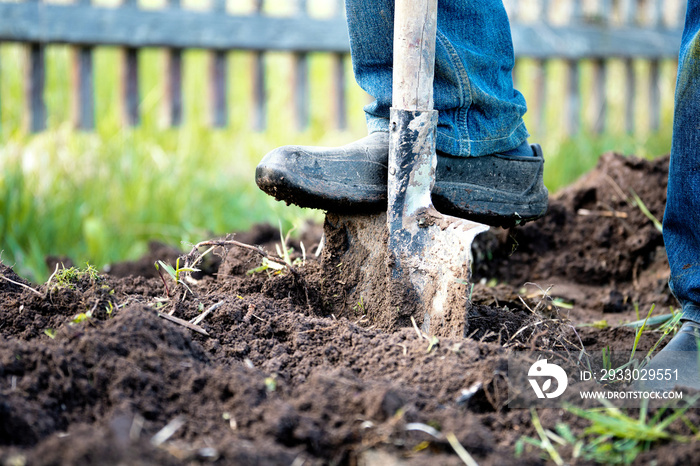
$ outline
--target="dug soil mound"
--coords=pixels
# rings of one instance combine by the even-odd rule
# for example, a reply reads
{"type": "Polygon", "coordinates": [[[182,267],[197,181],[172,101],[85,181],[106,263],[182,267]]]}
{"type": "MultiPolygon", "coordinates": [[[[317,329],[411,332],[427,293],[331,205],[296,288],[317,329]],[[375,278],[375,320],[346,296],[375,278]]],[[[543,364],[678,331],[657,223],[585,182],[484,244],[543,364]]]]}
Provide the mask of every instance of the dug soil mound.
{"type": "MultiPolygon", "coordinates": [[[[668,158],[651,162],[607,153],[594,171],[552,199],[548,216],[534,223],[508,230],[493,229],[475,244],[474,283],[467,338],[430,340],[411,326],[387,328],[376,323],[361,300],[351,310],[334,306],[354,284],[333,282],[335,264],[327,251],[315,256],[323,229],[309,225],[300,240],[294,240],[293,267],[281,268],[271,257],[280,242],[276,230],[264,226],[223,240],[196,265],[200,272],[178,274],[179,284],[161,266],[160,275],[153,265],[158,259],[174,265],[177,252],[156,244],[142,261],[115,265],[98,277],[86,274],[59,284],[55,278],[40,286],[29,284],[3,264],[0,272],[0,463],[5,465],[202,464],[455,464],[463,464],[455,452],[459,442],[479,464],[541,464],[542,450],[529,446],[515,451],[519,437],[537,437],[530,410],[509,408],[508,356],[515,351],[601,349],[631,350],[636,331],[618,324],[635,320],[655,304],[655,314],[665,314],[677,306],[666,285],[669,273],[660,233],[650,217],[663,218],[668,158]]],[[[540,421],[548,428],[565,421],[578,436],[587,423],[562,409],[540,410],[540,421]]],[[[694,458],[700,453],[697,442],[675,450],[672,443],[657,445],[654,458],[694,458]]],[[[658,333],[644,332],[637,350],[646,351],[658,340],[658,333]]],[[[673,432],[687,434],[688,426],[683,423],[673,432]]]]}

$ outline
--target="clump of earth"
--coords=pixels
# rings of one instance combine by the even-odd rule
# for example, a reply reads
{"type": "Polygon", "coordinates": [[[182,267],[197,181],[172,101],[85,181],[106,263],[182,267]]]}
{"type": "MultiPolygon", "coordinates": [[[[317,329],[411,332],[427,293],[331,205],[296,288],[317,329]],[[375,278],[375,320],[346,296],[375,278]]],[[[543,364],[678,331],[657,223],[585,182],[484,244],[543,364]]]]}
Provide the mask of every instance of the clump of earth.
{"type": "MultiPolygon", "coordinates": [[[[650,161],[606,153],[592,172],[551,198],[548,216],[536,222],[507,230],[495,229],[478,237],[474,247],[473,287],[466,338],[430,340],[410,325],[387,325],[371,301],[341,306],[355,285],[339,279],[332,246],[315,255],[323,232],[321,225],[308,225],[299,239],[291,241],[293,268],[279,268],[273,260],[263,260],[260,250],[273,257],[280,241],[278,229],[264,226],[226,237],[198,263],[199,273],[182,273],[177,284],[161,266],[159,273],[153,265],[157,260],[173,265],[189,252],[154,243],[149,254],[139,261],[114,265],[98,276],[82,275],[66,286],[30,284],[5,264],[0,269],[0,464],[19,464],[286,464],[462,464],[449,439],[456,439],[479,464],[542,464],[542,451],[531,446],[516,454],[516,442],[523,436],[537,437],[530,410],[508,407],[507,361],[512,352],[610,349],[630,352],[636,331],[621,324],[645,317],[652,304],[658,316],[679,307],[667,286],[669,271],[660,231],[634,198],[638,197],[654,218],[662,219],[666,196],[668,157],[650,161]]],[[[657,464],[686,463],[700,454],[699,443],[660,443],[637,461],[657,460],[657,464]]],[[[562,409],[541,409],[538,414],[546,429],[565,421],[575,434],[582,434],[588,422],[562,409]]],[[[637,346],[640,353],[652,348],[660,335],[646,331],[637,346]]],[[[690,434],[683,422],[672,432],[690,434]]],[[[697,414],[690,411],[687,419],[698,424],[697,414]]]]}

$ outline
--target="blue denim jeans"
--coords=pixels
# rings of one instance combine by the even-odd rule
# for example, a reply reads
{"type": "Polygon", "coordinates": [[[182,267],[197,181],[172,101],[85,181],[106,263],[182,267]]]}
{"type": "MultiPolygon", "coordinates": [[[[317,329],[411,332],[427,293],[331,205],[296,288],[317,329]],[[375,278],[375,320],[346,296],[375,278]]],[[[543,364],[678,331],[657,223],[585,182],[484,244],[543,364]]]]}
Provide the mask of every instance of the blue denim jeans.
{"type": "Polygon", "coordinates": [[[673,133],[666,206],[663,224],[663,235],[671,270],[670,285],[676,297],[683,306],[683,318],[700,323],[700,0],[689,0],[687,10],[685,28],[682,38],[675,98],[673,133]]]}
{"type": "MultiPolygon", "coordinates": [[[[439,112],[437,135],[437,150],[453,156],[477,156],[513,150],[525,142],[528,136],[522,117],[526,110],[525,98],[513,87],[512,73],[514,56],[509,23],[502,0],[443,0],[438,3],[438,12],[434,96],[435,107],[439,112]]],[[[354,73],[358,84],[377,101],[365,107],[369,132],[388,131],[392,89],[393,32],[394,0],[346,0],[347,13],[354,73]]]]}

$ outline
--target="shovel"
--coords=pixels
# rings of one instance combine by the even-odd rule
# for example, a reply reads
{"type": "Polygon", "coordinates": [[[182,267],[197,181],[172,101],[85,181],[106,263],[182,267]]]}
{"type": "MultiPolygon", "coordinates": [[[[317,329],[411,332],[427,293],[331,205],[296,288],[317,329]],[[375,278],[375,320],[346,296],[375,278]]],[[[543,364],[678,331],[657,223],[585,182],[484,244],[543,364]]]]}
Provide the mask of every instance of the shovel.
{"type": "Polygon", "coordinates": [[[423,332],[435,337],[466,337],[469,290],[471,245],[476,235],[487,230],[488,226],[440,214],[431,203],[431,191],[435,178],[437,160],[435,151],[437,112],[433,108],[433,82],[437,11],[436,0],[396,0],[395,8],[393,84],[388,171],[388,212],[361,214],[327,212],[324,228],[326,242],[324,263],[329,282],[342,287],[331,292],[332,297],[341,302],[342,312],[369,319],[376,327],[389,330],[408,325],[413,321],[421,322],[423,332]]]}
{"type": "Polygon", "coordinates": [[[435,55],[437,12],[437,0],[395,0],[393,82],[388,173],[388,208],[387,213],[389,290],[396,305],[401,306],[403,301],[414,301],[422,320],[422,330],[429,335],[456,337],[464,337],[467,326],[468,284],[470,277],[471,246],[475,236],[489,228],[484,225],[441,214],[433,207],[431,196],[436,170],[436,128],[438,112],[433,109],[433,82],[435,55]]]}

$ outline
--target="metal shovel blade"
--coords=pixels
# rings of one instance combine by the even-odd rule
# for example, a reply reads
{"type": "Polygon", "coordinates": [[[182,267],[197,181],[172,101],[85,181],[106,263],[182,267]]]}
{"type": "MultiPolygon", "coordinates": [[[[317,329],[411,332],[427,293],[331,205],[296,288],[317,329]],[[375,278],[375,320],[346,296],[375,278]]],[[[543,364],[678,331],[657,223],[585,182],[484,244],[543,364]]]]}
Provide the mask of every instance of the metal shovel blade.
{"type": "Polygon", "coordinates": [[[433,207],[430,197],[436,167],[435,140],[435,124],[437,112],[414,112],[392,109],[389,167],[389,191],[387,221],[389,236],[388,244],[392,294],[418,300],[418,306],[423,316],[422,330],[431,335],[461,337],[465,335],[467,323],[468,285],[470,278],[471,245],[476,235],[489,229],[484,225],[441,214],[433,207]]]}
{"type": "Polygon", "coordinates": [[[440,214],[431,203],[431,191],[434,183],[437,159],[435,150],[437,111],[433,110],[432,93],[437,7],[436,0],[397,0],[395,13],[393,107],[391,111],[390,132],[387,223],[390,277],[390,292],[399,299],[416,299],[423,316],[422,330],[430,335],[457,337],[465,336],[471,247],[474,237],[489,228],[484,225],[440,214]]]}

